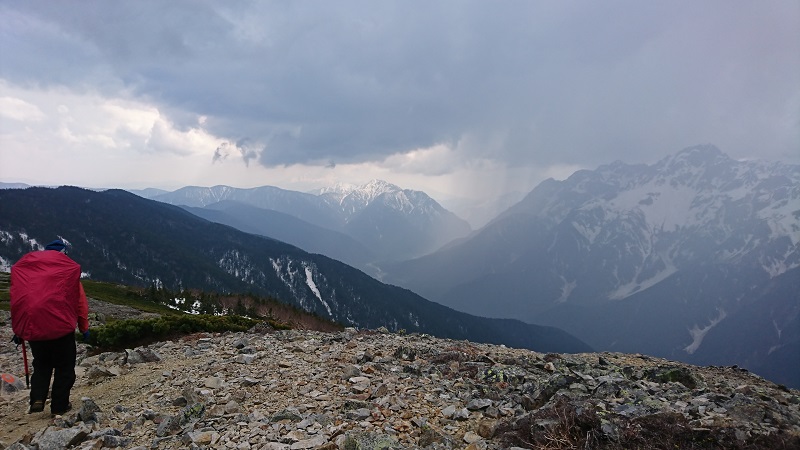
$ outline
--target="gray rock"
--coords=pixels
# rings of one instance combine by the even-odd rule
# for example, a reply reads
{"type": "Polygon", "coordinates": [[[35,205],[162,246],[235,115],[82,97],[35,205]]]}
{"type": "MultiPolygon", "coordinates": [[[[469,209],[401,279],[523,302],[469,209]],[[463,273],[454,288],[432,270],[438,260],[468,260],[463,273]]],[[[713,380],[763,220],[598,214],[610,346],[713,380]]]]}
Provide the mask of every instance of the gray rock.
{"type": "Polygon", "coordinates": [[[241,411],[240,405],[236,402],[236,401],[232,400],[228,402],[227,402],[224,408],[226,414],[233,414],[237,413],[241,411]]]}
{"type": "Polygon", "coordinates": [[[89,435],[89,429],[83,426],[74,426],[76,427],[58,429],[54,427],[50,427],[46,429],[40,434],[34,437],[31,442],[34,446],[38,446],[38,450],[60,450],[80,443],[89,435]]]}
{"type": "MultiPolygon", "coordinates": [[[[632,421],[655,414],[665,414],[702,433],[719,433],[719,424],[725,424],[728,439],[736,439],[743,448],[753,447],[759,437],[772,432],[788,437],[800,435],[800,398],[796,390],[781,388],[743,371],[726,368],[699,368],[656,358],[603,352],[601,365],[597,354],[567,355],[542,355],[530,351],[416,335],[345,332],[329,334],[298,330],[269,334],[223,333],[197,339],[153,344],[149,347],[163,356],[165,363],[156,367],[122,367],[125,355],[109,353],[87,358],[76,383],[96,398],[121,402],[109,411],[84,412],[50,421],[50,431],[70,429],[83,418],[106,427],[84,438],[76,448],[125,447],[152,448],[297,449],[398,448],[493,450],[504,448],[506,434],[525,426],[535,429],[531,441],[559,424],[560,407],[591,416],[592,435],[623,444],[632,421]],[[135,372],[153,375],[135,391],[103,392],[109,384],[88,377],[96,365],[112,373],[135,372]],[[235,357],[255,354],[253,364],[234,364],[235,357]],[[201,357],[185,358],[184,351],[188,348],[201,357]],[[544,367],[552,362],[553,372],[544,367]]],[[[0,351],[0,363],[5,368],[10,356],[0,351]]],[[[26,449],[26,443],[11,444],[26,449]]],[[[788,449],[798,441],[787,441],[788,449]]]]}
{"type": "Polygon", "coordinates": [[[6,447],[5,446],[5,450],[33,450],[32,448],[20,442],[16,442],[6,447]]]}
{"type": "Polygon", "coordinates": [[[361,408],[354,410],[346,412],[346,417],[349,419],[358,421],[366,419],[372,416],[371,415],[370,410],[366,408],[361,408]]]}
{"type": "Polygon", "coordinates": [[[420,436],[418,440],[419,446],[424,448],[435,445],[446,448],[455,448],[456,445],[452,437],[432,427],[423,427],[420,432],[420,436]]]}
{"type": "Polygon", "coordinates": [[[290,449],[294,450],[301,449],[307,449],[316,448],[321,446],[328,442],[328,439],[323,435],[317,435],[310,438],[301,440],[291,444],[290,449]]]}
{"type": "Polygon", "coordinates": [[[276,412],[270,419],[271,422],[279,422],[285,420],[295,422],[300,422],[303,418],[299,412],[296,408],[289,408],[276,412]]]}
{"type": "Polygon", "coordinates": [[[113,428],[105,428],[90,433],[87,437],[87,439],[97,439],[107,435],[119,436],[121,434],[120,431],[113,428]]]}
{"type": "Polygon", "coordinates": [[[467,444],[472,444],[477,442],[481,440],[481,436],[476,433],[472,431],[469,431],[464,434],[463,439],[467,444]]]}
{"type": "Polygon", "coordinates": [[[173,435],[180,431],[181,427],[180,418],[173,416],[165,416],[162,420],[158,425],[155,435],[159,437],[164,437],[169,435],[173,435]]]}
{"type": "Polygon", "coordinates": [[[453,419],[460,420],[467,420],[469,417],[469,412],[470,411],[465,408],[461,408],[456,410],[452,417],[453,419]]]}
{"type": "Polygon", "coordinates": [[[255,378],[249,377],[243,377],[240,382],[243,386],[248,387],[253,386],[259,383],[259,380],[255,378]]]}
{"type": "Polygon", "coordinates": [[[133,439],[132,437],[126,437],[114,435],[104,435],[102,438],[102,443],[104,448],[114,448],[127,447],[132,443],[133,439]]]}
{"type": "Polygon", "coordinates": [[[98,366],[92,366],[86,373],[86,377],[91,380],[97,380],[112,377],[116,375],[110,371],[110,370],[104,367],[98,366]]]}
{"type": "Polygon", "coordinates": [[[218,432],[211,430],[208,431],[204,430],[199,431],[194,431],[187,433],[187,435],[189,442],[196,444],[200,446],[208,446],[213,444],[218,441],[220,436],[218,432]]]}
{"type": "Polygon", "coordinates": [[[255,361],[256,357],[255,355],[251,354],[238,354],[234,359],[235,362],[241,364],[251,364],[255,361]]]}
{"type": "Polygon", "coordinates": [[[204,386],[211,389],[217,389],[221,388],[224,384],[224,382],[222,378],[218,377],[207,377],[204,381],[204,386]]]}
{"type": "Polygon", "coordinates": [[[182,395],[185,399],[187,403],[192,403],[190,404],[198,403],[202,402],[202,398],[192,387],[188,386],[182,390],[182,395]]]}
{"type": "Polygon", "coordinates": [[[473,411],[484,409],[492,405],[492,401],[488,399],[473,399],[467,404],[466,409],[473,411]]]}
{"type": "Polygon", "coordinates": [[[86,397],[81,399],[81,406],[78,412],[78,419],[84,422],[98,422],[98,416],[97,414],[102,412],[99,406],[90,398],[86,397]]]}
{"type": "Polygon", "coordinates": [[[127,349],[125,351],[127,355],[126,360],[127,364],[137,364],[151,362],[156,362],[161,360],[161,356],[156,353],[150,349],[146,347],[142,347],[131,350],[127,349]]]}
{"type": "Polygon", "coordinates": [[[401,448],[399,444],[395,438],[384,434],[369,432],[355,432],[347,434],[342,446],[342,450],[384,450],[397,449],[401,448]]]}
{"type": "Polygon", "coordinates": [[[342,378],[345,379],[349,379],[355,377],[361,376],[362,374],[360,369],[354,365],[346,365],[342,370],[342,378]]]}
{"type": "Polygon", "coordinates": [[[448,418],[452,418],[454,415],[456,411],[456,406],[452,405],[448,405],[450,406],[445,407],[441,412],[444,417],[448,418]]]}

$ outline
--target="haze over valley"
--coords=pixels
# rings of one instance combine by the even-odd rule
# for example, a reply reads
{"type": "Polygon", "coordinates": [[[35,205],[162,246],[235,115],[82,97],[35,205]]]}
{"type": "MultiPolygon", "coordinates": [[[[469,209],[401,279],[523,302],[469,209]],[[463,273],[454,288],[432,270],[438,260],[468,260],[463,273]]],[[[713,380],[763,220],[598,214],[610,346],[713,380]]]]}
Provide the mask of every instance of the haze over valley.
{"type": "Polygon", "coordinates": [[[59,236],[67,241],[86,278],[172,292],[194,289],[270,297],[345,326],[427,334],[553,352],[608,351],[650,355],[697,364],[741,367],[789,387],[800,385],[800,2],[647,2],[628,0],[601,2],[402,2],[225,2],[176,0],[168,2],[0,2],[0,270],[6,271],[24,254],[59,236]]]}
{"type": "MultiPolygon", "coordinates": [[[[200,287],[232,291],[262,286],[265,292],[327,317],[353,325],[416,329],[422,319],[395,296],[404,291],[361,293],[335,279],[357,278],[356,285],[390,283],[450,308],[423,317],[432,331],[458,311],[499,319],[515,319],[568,331],[574,344],[553,344],[555,348],[577,348],[579,340],[595,350],[643,353],[704,365],[740,365],[784,384],[796,386],[800,353],[800,166],[758,161],[735,161],[710,144],[684,149],[652,165],[630,165],[620,162],[577,172],[563,181],[547,180],[482,228],[475,230],[426,194],[376,180],[361,186],[336,186],[309,194],[269,186],[241,189],[228,186],[185,187],[172,192],[153,190],[137,192],[159,202],[141,203],[112,190],[98,193],[105,201],[122,202],[130,219],[112,225],[121,234],[116,243],[88,235],[113,233],[72,216],[69,239],[79,256],[93,246],[107,256],[84,261],[86,275],[148,285],[154,282],[175,287],[200,287]],[[136,217],[176,214],[180,211],[268,239],[291,244],[309,256],[271,256],[242,253],[248,245],[236,237],[237,247],[229,248],[214,236],[178,235],[151,222],[136,223],[136,217]],[[196,267],[198,256],[172,257],[168,276],[147,261],[154,258],[152,245],[173,247],[178,255],[201,243],[200,254],[218,255],[196,267]],[[321,270],[335,259],[358,269],[345,278],[321,270]],[[208,283],[210,275],[196,277],[213,266],[223,270],[231,280],[208,283]],[[161,203],[175,204],[170,211],[155,207],[161,203]],[[158,240],[141,240],[154,232],[158,240]],[[318,260],[315,253],[334,259],[318,260]]],[[[5,200],[0,265],[7,270],[17,256],[48,238],[33,236],[31,222],[45,228],[50,219],[26,213],[28,226],[10,200],[5,200]]],[[[505,338],[473,330],[463,335],[536,347],[538,342],[513,333],[529,333],[520,325],[505,338]]],[[[7,186],[4,195],[29,192],[7,186]]],[[[48,196],[48,188],[36,195],[48,196]]]]}

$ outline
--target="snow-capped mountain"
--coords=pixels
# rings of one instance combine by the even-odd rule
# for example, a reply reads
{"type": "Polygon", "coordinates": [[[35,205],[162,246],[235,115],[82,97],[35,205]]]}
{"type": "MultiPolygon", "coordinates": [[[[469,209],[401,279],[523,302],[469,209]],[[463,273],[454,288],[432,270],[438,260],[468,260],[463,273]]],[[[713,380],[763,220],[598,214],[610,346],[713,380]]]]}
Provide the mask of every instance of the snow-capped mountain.
{"type": "Polygon", "coordinates": [[[629,166],[619,162],[590,171],[579,171],[562,183],[556,182],[554,195],[543,195],[535,190],[524,200],[498,219],[524,213],[537,220],[550,222],[554,233],[552,245],[561,252],[555,256],[563,268],[575,268],[574,260],[564,257],[576,252],[589,257],[580,271],[558,271],[563,277],[559,301],[565,301],[581,293],[573,291],[583,273],[589,272],[606,274],[590,286],[584,279],[580,284],[591,290],[590,296],[618,300],[654,285],[680,270],[699,262],[745,264],[758,266],[772,278],[800,266],[800,167],[773,163],[733,161],[713,146],[690,147],[651,166],[629,166]]]}
{"type": "Polygon", "coordinates": [[[754,161],[735,161],[711,145],[691,147],[651,165],[629,165],[618,162],[592,170],[579,171],[564,181],[546,180],[521,201],[465,241],[428,256],[392,267],[385,267],[388,282],[403,285],[427,297],[463,311],[494,317],[515,317],[565,328],[599,349],[642,352],[712,364],[724,361],[761,369],[771,357],[789,348],[800,356],[800,291],[791,287],[800,284],[800,166],[754,161]],[[739,343],[725,348],[709,342],[739,343]],[[749,332],[736,334],[743,326],[749,332]]]}
{"type": "MultiPolygon", "coordinates": [[[[192,207],[211,207],[217,202],[233,201],[260,208],[288,214],[316,226],[342,233],[358,241],[372,252],[376,261],[407,259],[428,253],[457,238],[463,237],[471,231],[467,223],[445,209],[424,192],[404,189],[381,180],[374,180],[361,186],[341,184],[312,193],[305,193],[266,186],[248,189],[233,188],[228,186],[200,187],[190,186],[179,189],[173,192],[156,195],[152,199],[167,203],[192,207]]],[[[243,218],[238,216],[222,222],[235,226],[233,222],[242,223],[243,218]]],[[[305,242],[301,239],[292,243],[306,249],[305,242]]],[[[275,235],[286,235],[290,234],[278,231],[275,235]]],[[[338,254],[329,254],[334,258],[339,258],[338,254]]]]}
{"type": "Polygon", "coordinates": [[[380,180],[373,180],[361,186],[350,186],[340,185],[322,192],[318,196],[343,213],[344,222],[343,231],[358,240],[381,256],[382,260],[400,260],[422,255],[432,251],[454,239],[465,236],[471,231],[468,224],[444,208],[424,192],[405,189],[380,180]]]}
{"type": "Polygon", "coordinates": [[[244,189],[219,185],[211,187],[187,186],[172,192],[163,193],[149,198],[166,203],[177,205],[193,207],[205,207],[223,201],[233,201],[246,204],[260,208],[286,213],[315,225],[338,230],[343,224],[341,214],[315,195],[268,186],[244,189]]]}
{"type": "Polygon", "coordinates": [[[567,352],[590,351],[587,345],[561,330],[527,324],[514,320],[487,319],[468,315],[429,301],[407,290],[384,284],[345,264],[322,255],[308,253],[292,245],[244,232],[200,218],[178,207],[145,199],[119,189],[97,192],[71,187],[0,190],[0,267],[9,267],[28,251],[44,249],[42,245],[57,236],[68,242],[70,256],[78,261],[85,276],[95,280],[128,284],[145,288],[162,286],[171,290],[198,289],[220,293],[251,293],[290,304],[345,325],[370,328],[385,326],[391,330],[425,333],[446,337],[496,343],[545,351],[567,352]]]}

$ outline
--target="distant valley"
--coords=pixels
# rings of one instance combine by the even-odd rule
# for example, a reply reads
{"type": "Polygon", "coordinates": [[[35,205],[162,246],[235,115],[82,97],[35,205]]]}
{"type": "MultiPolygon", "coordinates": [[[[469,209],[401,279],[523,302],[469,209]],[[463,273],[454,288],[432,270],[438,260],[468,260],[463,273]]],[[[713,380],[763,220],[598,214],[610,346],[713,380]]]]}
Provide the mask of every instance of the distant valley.
{"type": "MultiPolygon", "coordinates": [[[[116,190],[98,194],[107,202],[111,196],[135,205],[133,215],[184,214],[268,238],[249,250],[243,234],[220,243],[230,232],[199,238],[209,248],[202,257],[194,254],[160,267],[167,254],[151,249],[166,245],[181,254],[194,243],[166,225],[178,219],[163,219],[162,229],[154,230],[144,224],[130,231],[132,219],[110,225],[121,230],[125,239],[140,243],[134,252],[143,262],[135,266],[121,257],[106,273],[94,269],[92,276],[131,277],[135,281],[208,286],[219,289],[265,289],[306,309],[350,323],[387,324],[395,328],[424,329],[439,321],[451,336],[475,333],[443,316],[461,317],[452,310],[499,319],[514,319],[565,330],[597,350],[643,353],[703,365],[739,365],[780,383],[800,388],[800,166],[754,161],[735,161],[710,144],[688,148],[647,166],[616,162],[591,170],[581,170],[564,181],[547,180],[480,229],[472,231],[466,223],[425,194],[378,181],[359,186],[340,185],[309,194],[267,186],[243,190],[227,186],[187,187],[172,192],[150,189],[136,194],[181,207],[134,201],[116,190]],[[426,325],[416,319],[414,305],[427,305],[426,325]],[[142,237],[151,234],[167,240],[141,244],[142,237]],[[421,297],[451,308],[445,310],[421,297]]],[[[20,221],[0,226],[0,236],[34,237],[20,221]]],[[[513,320],[501,334],[519,339],[529,331],[513,320]]],[[[103,234],[103,214],[73,228],[75,233],[84,226],[103,234]]],[[[83,236],[88,246],[111,241],[83,236]]],[[[0,257],[11,259],[17,250],[8,248],[0,257]]],[[[69,211],[81,211],[80,200],[69,211]]]]}
{"type": "Polygon", "coordinates": [[[312,194],[281,189],[271,186],[243,189],[226,186],[202,187],[185,187],[172,192],[150,190],[135,192],[158,201],[191,208],[192,212],[203,217],[213,217],[215,221],[291,243],[311,252],[321,253],[377,275],[377,265],[389,261],[401,261],[430,253],[454,239],[468,235],[471,231],[469,224],[444,208],[425,193],[406,189],[378,180],[374,180],[362,186],[337,185],[312,194]]]}
{"type": "Polygon", "coordinates": [[[24,253],[42,248],[42,243],[59,236],[68,241],[68,253],[80,264],[85,276],[97,280],[140,286],[176,290],[196,288],[219,293],[251,293],[285,302],[344,325],[366,328],[386,327],[393,331],[401,330],[544,351],[565,352],[589,351],[589,346],[560,329],[532,325],[509,319],[487,319],[459,312],[427,300],[408,290],[384,284],[352,267],[323,255],[314,254],[277,240],[248,233],[198,217],[179,207],[143,198],[121,190],[92,191],[73,187],[54,188],[0,189],[0,268],[5,271],[24,253]]]}
{"type": "Polygon", "coordinates": [[[800,386],[800,166],[732,160],[714,146],[697,146],[671,155],[652,165],[629,165],[618,162],[592,170],[580,170],[564,181],[548,180],[539,185],[527,197],[468,238],[430,255],[384,267],[387,282],[404,286],[434,301],[478,315],[515,318],[564,328],[600,350],[644,353],[700,364],[739,365],[793,386],[800,386]]]}

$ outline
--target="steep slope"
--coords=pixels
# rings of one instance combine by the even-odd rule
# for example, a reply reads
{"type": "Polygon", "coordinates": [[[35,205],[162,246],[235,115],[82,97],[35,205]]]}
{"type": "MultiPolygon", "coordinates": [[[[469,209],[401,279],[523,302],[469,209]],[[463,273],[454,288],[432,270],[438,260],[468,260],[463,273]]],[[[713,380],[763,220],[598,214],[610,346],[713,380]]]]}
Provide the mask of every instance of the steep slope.
{"type": "MultiPolygon", "coordinates": [[[[423,255],[435,250],[453,239],[467,235],[471,231],[468,224],[444,208],[423,192],[403,189],[382,181],[374,180],[362,186],[340,185],[321,190],[314,194],[291,191],[269,186],[247,189],[239,189],[226,186],[202,187],[190,186],[168,193],[152,196],[152,199],[175,205],[203,207],[222,201],[233,201],[294,216],[316,226],[343,233],[367,247],[374,256],[371,262],[406,259],[423,255]]],[[[262,227],[259,223],[247,223],[245,228],[262,227]]]]}
{"type": "Polygon", "coordinates": [[[205,208],[183,207],[188,211],[207,220],[231,226],[245,232],[261,235],[294,245],[308,252],[322,254],[368,272],[368,264],[375,259],[374,254],[359,242],[345,234],[311,224],[291,215],[272,210],[259,208],[238,202],[226,200],[217,203],[209,204],[205,208]]]}
{"type": "Polygon", "coordinates": [[[260,208],[277,211],[294,216],[312,224],[322,227],[336,230],[340,229],[344,222],[339,212],[328,205],[325,201],[314,195],[268,186],[245,189],[219,185],[212,187],[187,186],[174,191],[150,197],[154,200],[175,205],[180,205],[194,207],[203,207],[226,200],[239,202],[260,208]]]}
{"type": "Polygon", "coordinates": [[[7,267],[27,251],[41,248],[42,244],[58,235],[69,242],[69,253],[80,263],[85,274],[94,279],[128,284],[165,286],[174,289],[195,287],[218,292],[250,292],[279,299],[343,324],[374,328],[385,326],[391,330],[403,329],[459,339],[465,339],[549,351],[571,352],[589,350],[586,345],[561,330],[524,324],[513,320],[485,319],[465,314],[428,301],[409,291],[384,284],[349,266],[321,255],[309,254],[296,247],[202,219],[180,208],[149,200],[118,190],[96,192],[70,187],[55,189],[36,188],[0,191],[0,264],[7,267]]]}
{"type": "MultiPolygon", "coordinates": [[[[735,360],[738,365],[790,375],[784,367],[762,367],[773,352],[792,349],[798,360],[796,332],[774,332],[795,326],[800,292],[785,287],[800,267],[800,167],[754,161],[734,161],[712,146],[697,146],[680,152],[651,165],[627,165],[619,162],[590,171],[579,171],[563,182],[549,180],[538,186],[524,199],[468,239],[429,256],[385,268],[387,282],[398,284],[461,311],[496,317],[513,317],[562,327],[600,349],[647,352],[655,355],[709,363],[735,360]],[[751,349],[749,354],[705,350],[715,339],[741,349],[751,349]],[[775,323],[751,313],[759,309],[775,319],[775,323]]],[[[800,386],[800,375],[793,372],[791,384],[800,386]]]]}
{"type": "Polygon", "coordinates": [[[357,238],[370,248],[374,249],[386,260],[401,260],[426,254],[457,238],[465,236],[471,231],[468,223],[443,207],[424,192],[405,189],[380,180],[373,180],[361,186],[337,185],[331,188],[320,191],[320,197],[343,212],[346,224],[343,229],[349,235],[357,238]]]}

